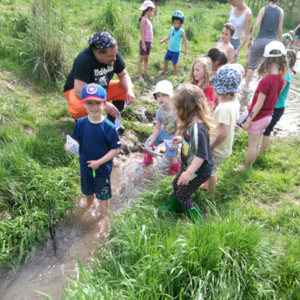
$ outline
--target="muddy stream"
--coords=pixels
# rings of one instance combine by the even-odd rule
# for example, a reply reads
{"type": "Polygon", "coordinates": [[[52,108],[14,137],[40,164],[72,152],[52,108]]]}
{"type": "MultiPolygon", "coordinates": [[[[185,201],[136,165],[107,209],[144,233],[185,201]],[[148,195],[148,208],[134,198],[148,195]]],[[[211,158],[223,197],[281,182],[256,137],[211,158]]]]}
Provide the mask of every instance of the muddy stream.
{"type": "MultiPolygon", "coordinates": [[[[78,269],[77,254],[84,266],[88,263],[88,259],[92,256],[98,246],[107,240],[109,233],[109,223],[105,220],[101,220],[99,214],[99,204],[95,201],[94,206],[84,214],[82,209],[75,210],[72,220],[68,222],[61,227],[56,229],[56,235],[58,246],[56,255],[54,254],[53,243],[50,237],[45,244],[39,247],[27,260],[26,266],[23,264],[16,272],[12,270],[0,270],[0,299],[5,300],[26,300],[45,299],[42,295],[36,292],[39,291],[48,294],[54,299],[60,299],[61,289],[67,278],[75,278],[78,269]]],[[[156,156],[153,165],[145,167],[137,162],[142,159],[142,154],[137,153],[128,155],[126,162],[117,167],[114,167],[112,174],[112,185],[113,197],[110,208],[115,213],[120,212],[125,205],[136,199],[140,191],[145,188],[146,181],[156,173],[166,174],[168,167],[168,160],[161,155],[156,156]]],[[[300,135],[300,55],[298,52],[298,60],[295,68],[297,75],[292,74],[292,82],[286,103],[285,113],[276,127],[275,134],[279,136],[300,135]]],[[[241,112],[248,105],[258,84],[257,77],[254,77],[250,84],[251,92],[246,95],[242,93],[238,96],[241,104],[241,112]]],[[[82,199],[78,205],[82,207],[85,203],[82,199]]]]}

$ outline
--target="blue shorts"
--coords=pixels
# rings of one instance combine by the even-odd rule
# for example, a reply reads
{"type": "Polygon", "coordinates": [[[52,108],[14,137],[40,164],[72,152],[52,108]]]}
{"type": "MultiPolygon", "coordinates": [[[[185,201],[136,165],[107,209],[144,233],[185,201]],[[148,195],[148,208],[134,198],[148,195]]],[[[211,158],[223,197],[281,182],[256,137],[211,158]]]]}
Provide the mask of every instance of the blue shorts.
{"type": "MultiPolygon", "coordinates": [[[[164,142],[164,140],[171,140],[172,138],[168,135],[161,129],[161,130],[154,144],[156,146],[157,146],[164,142]]],[[[165,153],[168,157],[176,157],[177,149],[171,151],[166,143],[165,144],[165,148],[166,146],[165,153]]],[[[148,138],[148,141],[151,141],[152,137],[152,136],[148,138]]]]}
{"type": "MultiPolygon", "coordinates": [[[[241,39],[235,39],[231,38],[230,41],[231,45],[234,47],[234,51],[238,49],[238,48],[241,43],[241,39]]],[[[234,59],[236,62],[239,58],[239,53],[238,56],[235,58],[234,59]]]]}
{"type": "Polygon", "coordinates": [[[298,35],[294,37],[296,38],[294,39],[300,39],[300,35],[298,35]]]}
{"type": "Polygon", "coordinates": [[[172,61],[173,64],[177,64],[179,59],[180,52],[173,52],[169,50],[167,50],[164,60],[171,61],[172,61]]]}
{"type": "Polygon", "coordinates": [[[81,169],[81,185],[82,193],[85,195],[91,195],[95,193],[98,200],[107,200],[111,198],[112,197],[111,193],[110,178],[105,178],[100,174],[96,171],[95,172],[96,175],[94,179],[93,175],[92,168],[87,168],[89,169],[81,169]]]}

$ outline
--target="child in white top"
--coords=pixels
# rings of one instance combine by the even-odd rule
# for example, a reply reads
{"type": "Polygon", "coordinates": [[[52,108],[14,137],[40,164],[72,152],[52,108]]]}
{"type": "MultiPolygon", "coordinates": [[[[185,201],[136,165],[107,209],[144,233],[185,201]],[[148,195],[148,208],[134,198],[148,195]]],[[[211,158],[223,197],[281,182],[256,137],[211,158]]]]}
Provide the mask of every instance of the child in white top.
{"type": "Polygon", "coordinates": [[[214,165],[212,174],[207,183],[207,187],[210,192],[214,191],[217,181],[217,172],[220,165],[225,159],[231,155],[234,136],[234,130],[236,121],[239,115],[240,104],[235,95],[240,91],[239,86],[242,78],[241,73],[234,65],[225,65],[218,69],[215,77],[211,78],[210,81],[217,97],[222,100],[217,107],[213,115],[213,120],[214,128],[211,135],[211,142],[210,147],[213,154],[214,165]]]}
{"type": "MultiPolygon", "coordinates": [[[[157,110],[156,115],[156,125],[154,129],[153,134],[146,142],[148,147],[154,148],[166,140],[170,140],[174,137],[177,130],[175,118],[173,112],[173,105],[171,99],[173,95],[173,87],[172,83],[166,80],[164,80],[157,83],[153,95],[161,107],[157,110]]],[[[179,163],[176,156],[177,149],[169,147],[169,145],[165,142],[166,149],[165,152],[170,161],[170,166],[169,173],[172,175],[177,175],[179,168],[179,163]]],[[[153,161],[152,155],[145,149],[145,156],[141,164],[147,164],[153,161]]]]}
{"type": "Polygon", "coordinates": [[[217,42],[215,46],[216,47],[220,49],[226,53],[228,57],[228,63],[233,63],[234,61],[234,48],[230,42],[230,40],[234,34],[235,30],[235,26],[231,23],[225,23],[222,30],[221,41],[217,42]]]}
{"type": "Polygon", "coordinates": [[[149,72],[148,71],[148,60],[150,53],[151,49],[153,48],[152,44],[153,36],[153,31],[152,27],[151,20],[150,20],[153,13],[153,11],[155,7],[152,1],[144,1],[142,5],[142,6],[138,9],[143,11],[141,18],[139,19],[141,30],[141,39],[139,43],[139,55],[140,53],[138,64],[138,69],[139,79],[140,81],[144,81],[142,75],[142,64],[144,61],[144,65],[145,73],[149,72]]]}

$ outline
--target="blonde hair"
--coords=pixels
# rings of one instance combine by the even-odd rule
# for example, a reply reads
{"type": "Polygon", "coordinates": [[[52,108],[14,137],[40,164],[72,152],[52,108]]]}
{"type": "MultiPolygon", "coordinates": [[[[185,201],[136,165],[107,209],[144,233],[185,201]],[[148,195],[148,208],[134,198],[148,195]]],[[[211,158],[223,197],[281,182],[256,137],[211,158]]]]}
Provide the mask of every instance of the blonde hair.
{"type": "Polygon", "coordinates": [[[204,74],[205,72],[203,83],[201,84],[201,88],[203,89],[207,88],[210,82],[209,79],[212,77],[213,73],[213,65],[211,59],[207,57],[198,57],[194,62],[192,66],[189,78],[189,82],[192,84],[197,84],[197,82],[196,82],[193,74],[195,65],[198,63],[201,63],[204,69],[204,74]]]}
{"type": "Polygon", "coordinates": [[[186,84],[178,91],[176,93],[172,98],[173,103],[176,111],[180,112],[180,117],[177,113],[177,122],[179,130],[184,130],[191,122],[193,117],[197,116],[205,123],[208,133],[210,133],[212,128],[211,119],[211,115],[209,107],[207,103],[207,100],[202,90],[198,87],[190,84],[186,84]]]}
{"type": "MultiPolygon", "coordinates": [[[[268,76],[270,73],[270,69],[272,65],[272,64],[276,64],[278,67],[280,73],[281,71],[282,75],[284,75],[288,73],[288,69],[289,69],[288,65],[288,61],[285,56],[285,55],[278,57],[266,57],[257,70],[257,72],[260,78],[261,77],[268,76]]],[[[272,54],[279,54],[281,53],[280,50],[273,50],[269,53],[272,54]]]]}

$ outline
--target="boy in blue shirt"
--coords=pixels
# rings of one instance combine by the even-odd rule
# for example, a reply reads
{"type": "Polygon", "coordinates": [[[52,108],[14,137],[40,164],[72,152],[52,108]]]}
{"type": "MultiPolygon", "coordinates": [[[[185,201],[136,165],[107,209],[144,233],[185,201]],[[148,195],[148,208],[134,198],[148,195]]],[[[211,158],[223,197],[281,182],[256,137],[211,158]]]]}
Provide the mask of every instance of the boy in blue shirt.
{"type": "Polygon", "coordinates": [[[180,11],[176,11],[172,16],[172,21],[173,25],[171,28],[167,37],[160,41],[160,44],[168,40],[170,40],[169,46],[166,54],[164,60],[164,69],[159,72],[160,75],[167,71],[168,67],[168,61],[172,61],[174,69],[174,74],[175,78],[177,75],[178,67],[178,63],[180,52],[182,39],[184,42],[185,50],[184,55],[187,55],[187,42],[185,32],[181,27],[184,21],[184,14],[180,11]]]}
{"type": "Polygon", "coordinates": [[[111,197],[110,177],[113,164],[113,158],[118,154],[121,143],[114,124],[102,115],[106,101],[106,90],[97,84],[92,83],[84,86],[82,90],[82,103],[88,114],[87,116],[78,120],[71,136],[79,143],[79,158],[81,174],[81,185],[82,193],[86,196],[88,209],[93,203],[95,193],[97,199],[101,201],[101,206],[104,210],[100,213],[104,217],[108,214],[109,204],[111,197]]]}

